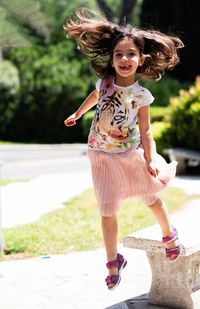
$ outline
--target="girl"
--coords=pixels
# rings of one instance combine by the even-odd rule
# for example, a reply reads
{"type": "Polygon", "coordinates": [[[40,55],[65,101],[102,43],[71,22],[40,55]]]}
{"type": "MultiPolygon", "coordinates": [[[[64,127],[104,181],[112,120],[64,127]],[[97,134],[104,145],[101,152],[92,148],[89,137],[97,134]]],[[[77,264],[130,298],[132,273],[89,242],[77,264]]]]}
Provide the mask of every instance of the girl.
{"type": "Polygon", "coordinates": [[[145,31],[137,28],[121,27],[108,21],[102,17],[85,9],[81,9],[76,12],[76,20],[69,19],[64,26],[64,30],[67,36],[78,39],[78,48],[89,59],[94,70],[99,78],[96,84],[96,88],[86,99],[74,114],[68,117],[64,122],[66,126],[73,126],[79,118],[96,104],[96,110],[88,138],[88,154],[91,164],[94,187],[102,218],[102,228],[107,257],[107,267],[110,273],[105,280],[109,290],[113,290],[119,283],[121,279],[121,272],[127,262],[123,256],[117,252],[117,237],[118,227],[116,214],[119,208],[121,200],[130,197],[140,198],[152,211],[161,227],[163,236],[162,240],[166,247],[166,258],[170,261],[175,261],[179,257],[181,249],[178,241],[177,230],[170,224],[167,208],[160,198],[159,193],[175,175],[177,162],[167,164],[163,158],[157,154],[150,125],[149,106],[154,99],[150,92],[139,84],[137,78],[160,80],[166,69],[171,69],[180,61],[176,51],[184,46],[181,40],[175,37],[165,35],[157,31],[145,31]],[[139,133],[136,126],[138,122],[139,133]]]}

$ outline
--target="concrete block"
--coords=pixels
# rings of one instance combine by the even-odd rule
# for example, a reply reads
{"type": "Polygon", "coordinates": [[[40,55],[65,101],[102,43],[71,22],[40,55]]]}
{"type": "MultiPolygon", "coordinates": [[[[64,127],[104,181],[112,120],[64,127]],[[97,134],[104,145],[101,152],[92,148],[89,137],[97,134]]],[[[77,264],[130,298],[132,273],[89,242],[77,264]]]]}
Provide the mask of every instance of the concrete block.
{"type": "Polygon", "coordinates": [[[131,248],[145,250],[150,264],[152,275],[152,280],[148,300],[149,304],[153,304],[163,306],[167,306],[171,308],[186,309],[200,309],[200,244],[195,243],[193,246],[191,240],[189,245],[182,240],[181,244],[182,248],[181,255],[177,261],[171,262],[168,261],[165,256],[165,247],[161,240],[157,240],[159,233],[152,227],[130,235],[124,238],[124,246],[131,248]]]}

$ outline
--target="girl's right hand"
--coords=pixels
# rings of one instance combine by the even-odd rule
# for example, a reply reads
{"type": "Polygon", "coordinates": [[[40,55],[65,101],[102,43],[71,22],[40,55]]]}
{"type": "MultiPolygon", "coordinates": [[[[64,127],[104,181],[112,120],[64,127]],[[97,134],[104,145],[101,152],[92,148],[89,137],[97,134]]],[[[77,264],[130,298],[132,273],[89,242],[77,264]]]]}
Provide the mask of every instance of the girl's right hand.
{"type": "Polygon", "coordinates": [[[157,168],[155,163],[152,161],[148,163],[147,162],[147,167],[150,174],[155,177],[159,174],[159,172],[158,168],[157,168]]]}
{"type": "Polygon", "coordinates": [[[65,120],[64,121],[65,126],[72,126],[76,124],[76,120],[80,118],[80,117],[75,114],[77,113],[75,113],[70,116],[65,120]]]}

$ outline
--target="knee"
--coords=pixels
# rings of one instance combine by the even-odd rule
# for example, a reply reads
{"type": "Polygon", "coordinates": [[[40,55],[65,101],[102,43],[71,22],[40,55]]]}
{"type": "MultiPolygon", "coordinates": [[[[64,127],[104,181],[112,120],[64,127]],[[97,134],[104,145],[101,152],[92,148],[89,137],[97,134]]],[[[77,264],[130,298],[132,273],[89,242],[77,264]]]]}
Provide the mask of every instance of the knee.
{"type": "Polygon", "coordinates": [[[102,216],[102,221],[108,222],[114,220],[116,220],[116,215],[112,215],[114,216],[102,216]]]}
{"type": "Polygon", "coordinates": [[[163,203],[161,199],[159,198],[157,198],[156,201],[148,205],[148,207],[152,208],[161,207],[162,207],[163,203]]]}
{"type": "Polygon", "coordinates": [[[110,227],[108,226],[113,226],[113,224],[116,224],[117,220],[116,216],[102,216],[102,225],[105,226],[110,227]]]}

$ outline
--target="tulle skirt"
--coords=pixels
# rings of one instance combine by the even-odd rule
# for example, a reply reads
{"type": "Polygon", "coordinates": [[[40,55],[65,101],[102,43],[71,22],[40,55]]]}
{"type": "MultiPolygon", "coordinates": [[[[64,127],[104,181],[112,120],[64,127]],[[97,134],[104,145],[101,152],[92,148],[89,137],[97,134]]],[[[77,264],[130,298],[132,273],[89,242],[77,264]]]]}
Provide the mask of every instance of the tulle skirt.
{"type": "Polygon", "coordinates": [[[160,173],[155,177],[150,174],[147,168],[143,148],[140,147],[136,149],[130,149],[122,153],[110,153],[102,151],[88,150],[88,154],[91,164],[92,175],[95,193],[100,210],[101,216],[113,216],[119,209],[122,200],[132,197],[138,198],[144,201],[145,204],[150,205],[155,202],[159,194],[175,176],[177,162],[175,161],[167,163],[163,157],[156,153],[155,154],[156,165],[160,173]]]}

